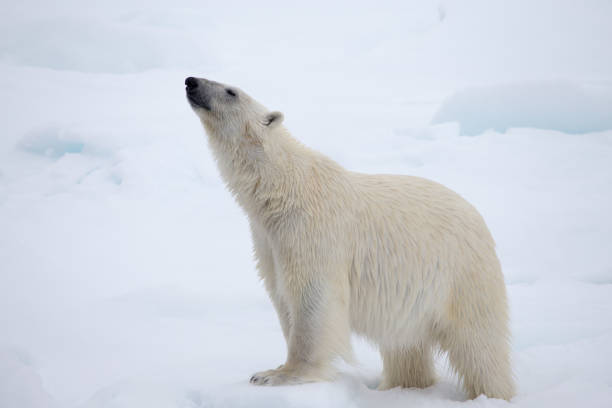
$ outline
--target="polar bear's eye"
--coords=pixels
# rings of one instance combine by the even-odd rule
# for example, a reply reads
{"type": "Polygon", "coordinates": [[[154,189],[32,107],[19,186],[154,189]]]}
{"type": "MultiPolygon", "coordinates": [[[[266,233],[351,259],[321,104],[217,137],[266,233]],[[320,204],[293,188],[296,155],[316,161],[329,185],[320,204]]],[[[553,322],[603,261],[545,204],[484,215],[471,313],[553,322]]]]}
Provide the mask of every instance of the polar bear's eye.
{"type": "Polygon", "coordinates": [[[228,88],[227,90],[226,88],[226,93],[234,97],[236,96],[236,93],[232,90],[228,88]]]}

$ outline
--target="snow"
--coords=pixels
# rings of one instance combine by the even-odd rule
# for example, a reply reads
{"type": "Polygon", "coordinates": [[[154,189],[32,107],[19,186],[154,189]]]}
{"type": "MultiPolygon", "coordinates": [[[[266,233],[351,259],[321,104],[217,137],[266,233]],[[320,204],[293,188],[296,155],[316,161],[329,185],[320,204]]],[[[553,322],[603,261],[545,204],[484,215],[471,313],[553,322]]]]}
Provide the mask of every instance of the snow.
{"type": "Polygon", "coordinates": [[[19,350],[0,349],[0,402],[5,406],[12,406],[26,408],[49,407],[55,407],[56,405],[52,398],[43,387],[41,378],[32,362],[27,354],[19,350]]]}
{"type": "Polygon", "coordinates": [[[442,356],[437,361],[441,380],[431,389],[376,391],[382,366],[374,347],[355,337],[356,367],[340,364],[336,382],[292,387],[262,388],[248,385],[251,373],[283,363],[285,344],[274,311],[255,273],[247,221],[220,181],[200,124],[184,100],[183,80],[188,75],[204,76],[240,86],[272,109],[284,111],[286,124],[296,137],[355,171],[413,174],[434,179],[461,193],[482,212],[497,242],[510,297],[515,371],[519,390],[511,405],[526,407],[612,406],[612,216],[612,141],[611,110],[612,52],[606,41],[612,37],[612,6],[608,1],[406,2],[400,4],[245,2],[111,0],[87,5],[71,0],[48,2],[29,0],[4,4],[0,22],[0,115],[3,131],[0,141],[0,407],[251,407],[508,406],[506,402],[482,397],[468,402],[442,356]]]}

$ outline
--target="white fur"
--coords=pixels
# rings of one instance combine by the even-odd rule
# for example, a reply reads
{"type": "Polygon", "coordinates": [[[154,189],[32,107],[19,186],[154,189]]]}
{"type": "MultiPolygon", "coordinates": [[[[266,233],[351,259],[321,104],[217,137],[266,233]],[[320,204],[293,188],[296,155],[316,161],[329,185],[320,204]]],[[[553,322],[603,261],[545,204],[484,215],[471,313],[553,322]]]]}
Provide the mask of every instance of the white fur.
{"type": "Polygon", "coordinates": [[[505,285],[491,235],[477,210],[457,194],[437,183],[417,177],[394,175],[369,175],[348,171],[325,156],[298,143],[281,124],[282,114],[268,124],[268,111],[239,89],[237,100],[221,97],[225,85],[200,79],[212,97],[212,111],[195,108],[205,127],[223,179],[249,217],[259,273],[277,311],[288,346],[287,360],[281,367],[255,374],[250,382],[271,385],[323,380],[333,378],[332,360],[338,356],[351,360],[350,333],[354,331],[380,346],[385,371],[379,389],[396,387],[427,387],[435,381],[432,354],[438,347],[448,352],[449,359],[471,399],[482,393],[490,397],[509,399],[515,394],[509,358],[509,333],[505,285]]]}

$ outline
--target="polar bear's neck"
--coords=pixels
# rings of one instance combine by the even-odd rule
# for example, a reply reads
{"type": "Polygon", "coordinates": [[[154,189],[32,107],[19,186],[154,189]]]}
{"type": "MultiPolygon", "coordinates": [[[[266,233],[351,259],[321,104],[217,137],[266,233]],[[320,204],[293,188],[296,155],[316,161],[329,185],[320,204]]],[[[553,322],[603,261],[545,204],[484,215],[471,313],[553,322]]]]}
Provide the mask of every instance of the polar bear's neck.
{"type": "Polygon", "coordinates": [[[236,199],[250,217],[254,217],[266,222],[281,215],[309,207],[312,203],[305,201],[315,201],[321,198],[334,183],[341,183],[345,170],[335,162],[323,155],[308,148],[296,140],[283,127],[268,135],[260,146],[244,139],[235,147],[222,146],[211,141],[211,146],[217,161],[221,176],[236,199]]]}

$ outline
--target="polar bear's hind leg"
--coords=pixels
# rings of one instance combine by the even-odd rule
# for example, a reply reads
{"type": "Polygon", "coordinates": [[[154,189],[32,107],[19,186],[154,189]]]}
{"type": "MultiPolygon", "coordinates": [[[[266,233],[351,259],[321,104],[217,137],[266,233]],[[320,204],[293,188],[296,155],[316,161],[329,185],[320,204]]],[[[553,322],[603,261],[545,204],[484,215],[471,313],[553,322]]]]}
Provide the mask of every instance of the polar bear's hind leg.
{"type": "Polygon", "coordinates": [[[382,350],[381,353],[383,360],[383,380],[377,389],[382,390],[398,387],[411,388],[425,388],[431,386],[435,381],[435,374],[433,361],[432,348],[430,344],[420,344],[408,349],[382,350]]]}

